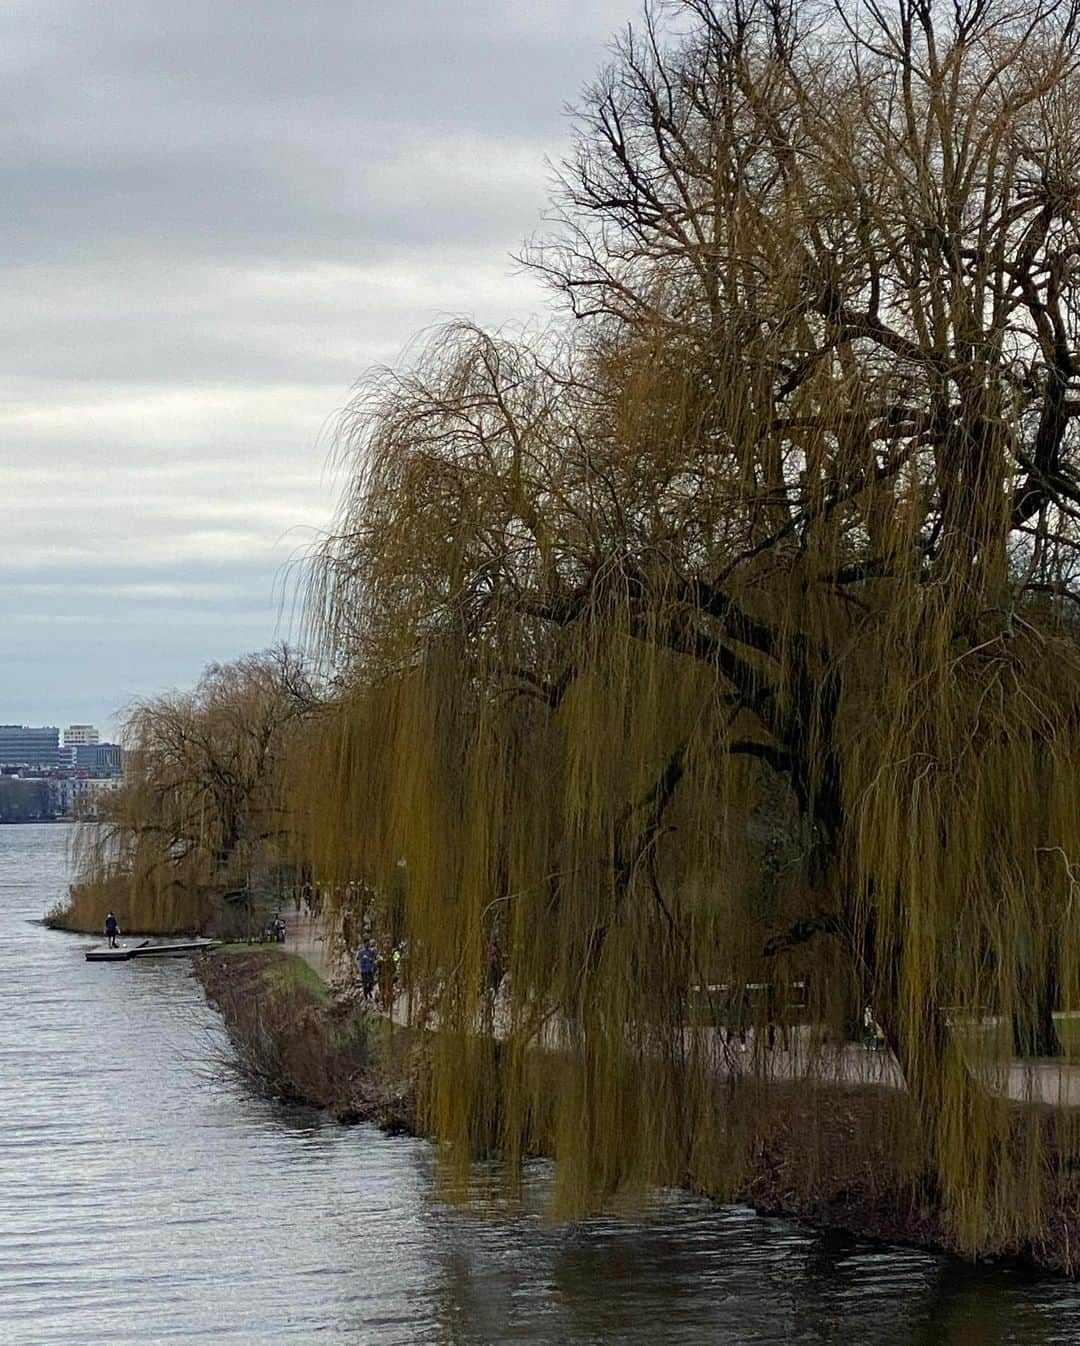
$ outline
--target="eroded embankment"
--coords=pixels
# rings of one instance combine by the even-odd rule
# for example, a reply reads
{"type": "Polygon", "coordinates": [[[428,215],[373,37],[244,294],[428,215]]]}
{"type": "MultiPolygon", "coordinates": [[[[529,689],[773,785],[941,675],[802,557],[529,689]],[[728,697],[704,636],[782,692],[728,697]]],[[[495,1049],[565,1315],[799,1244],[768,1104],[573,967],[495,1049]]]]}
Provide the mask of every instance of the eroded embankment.
{"type": "MultiPolygon", "coordinates": [[[[746,1082],[718,1087],[716,1101],[723,1114],[721,1150],[685,1185],[720,1200],[746,1202],[761,1211],[864,1237],[956,1253],[964,1252],[924,1181],[926,1168],[914,1139],[917,1129],[910,1102],[903,1092],[867,1086],[746,1082]]],[[[389,1130],[417,1131],[417,1083],[425,1064],[424,1040],[347,997],[336,996],[302,959],[272,947],[230,946],[199,958],[197,969],[209,997],[222,1014],[243,1070],[267,1092],[325,1107],[342,1120],[369,1120],[389,1130]]],[[[1041,1179],[1056,1182],[1052,1214],[1039,1240],[1017,1237],[1002,1226],[993,1242],[992,1254],[1044,1269],[1076,1274],[1080,1232],[1080,1184],[1048,1164],[1041,1179]]],[[[552,1090],[559,1086],[550,1058],[535,1063],[552,1090]]],[[[1031,1113],[1017,1108],[1016,1116],[1028,1124],[1031,1113]]]]}
{"type": "Polygon", "coordinates": [[[354,1001],[332,997],[329,989],[303,959],[271,946],[228,946],[197,958],[196,969],[209,998],[222,1015],[241,1068],[259,1087],[276,1096],[308,1102],[328,1110],[343,1121],[371,1121],[389,1130],[416,1131],[415,1079],[417,1072],[415,1036],[354,1001]]]}

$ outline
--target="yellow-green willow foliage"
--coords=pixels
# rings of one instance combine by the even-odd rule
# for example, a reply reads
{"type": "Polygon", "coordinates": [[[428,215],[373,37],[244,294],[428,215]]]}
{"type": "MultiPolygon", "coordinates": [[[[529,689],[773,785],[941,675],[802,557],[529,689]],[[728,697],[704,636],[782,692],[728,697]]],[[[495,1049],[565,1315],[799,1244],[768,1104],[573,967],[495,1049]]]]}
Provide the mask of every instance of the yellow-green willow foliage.
{"type": "MultiPolygon", "coordinates": [[[[452,1176],[485,1147],[556,1154],[563,1208],[576,1210],[646,1182],[733,1186],[743,1157],[730,1044],[711,1025],[739,1015],[739,987],[772,984],[773,1005],[751,1002],[751,1016],[780,1018],[791,982],[810,987],[795,1069],[812,1109],[826,1106],[830,1045],[870,1002],[903,1071],[916,1125],[907,1142],[912,1186],[942,1202],[963,1247],[1010,1246],[1038,1236],[1073,1152],[1072,1126],[1005,1102],[1009,1061],[1055,1049],[1054,1009],[1078,1009],[1075,867],[1080,856],[1080,627],[1076,621],[1078,345],[1080,103],[1075,5],[783,4],[689,1],[657,8],[585,98],[579,150],[561,180],[562,233],[532,254],[580,320],[529,345],[458,327],[437,335],[413,372],[372,379],[342,422],[354,474],[337,529],[315,560],[310,610],[342,689],[297,791],[314,871],[395,904],[409,940],[406,974],[413,1015],[436,1028],[426,1103],[452,1176]]],[[[769,1106],[764,1078],[750,1106],[769,1106]]]]}
{"type": "Polygon", "coordinates": [[[125,778],[120,788],[104,797],[99,817],[79,824],[73,841],[78,875],[67,920],[94,929],[110,906],[127,929],[166,931],[199,928],[216,912],[215,903],[228,888],[243,888],[252,876],[289,857],[283,794],[291,754],[300,751],[300,728],[315,708],[315,693],[307,672],[292,652],[283,647],[228,664],[210,666],[192,691],[162,695],[137,704],[126,717],[123,736],[126,747],[125,778]]]}

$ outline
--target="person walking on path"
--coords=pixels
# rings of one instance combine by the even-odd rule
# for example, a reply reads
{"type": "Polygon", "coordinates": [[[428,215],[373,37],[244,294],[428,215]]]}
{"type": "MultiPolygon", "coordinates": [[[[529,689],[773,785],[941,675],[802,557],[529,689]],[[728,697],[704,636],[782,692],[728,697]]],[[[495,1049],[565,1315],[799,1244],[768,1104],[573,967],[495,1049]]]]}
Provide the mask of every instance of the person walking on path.
{"type": "Polygon", "coordinates": [[[769,982],[766,993],[766,1034],[767,1046],[770,1051],[775,1049],[777,1029],[779,1027],[782,1048],[785,1052],[789,1050],[789,1040],[787,1020],[785,1014],[786,1006],[781,1004],[781,991],[786,988],[778,989],[774,981],[769,982]]]}
{"type": "Polygon", "coordinates": [[[111,911],[106,915],[105,922],[105,932],[108,942],[108,947],[113,949],[118,948],[117,938],[119,934],[119,928],[118,921],[115,915],[111,911]]]}
{"type": "Polygon", "coordinates": [[[886,1043],[884,1031],[876,1020],[872,1006],[868,1003],[863,1011],[864,1045],[868,1051],[885,1051],[886,1043]]]}
{"type": "Polygon", "coordinates": [[[720,1041],[726,1046],[730,1046],[736,1033],[739,1040],[739,1050],[743,1052],[747,1051],[747,1035],[751,1006],[749,988],[744,984],[729,986],[726,991],[724,1013],[720,1034],[720,1041]]]}
{"type": "Polygon", "coordinates": [[[357,953],[357,963],[360,971],[363,997],[366,1001],[372,999],[374,987],[377,961],[377,953],[371,942],[370,938],[366,938],[357,953]]]}

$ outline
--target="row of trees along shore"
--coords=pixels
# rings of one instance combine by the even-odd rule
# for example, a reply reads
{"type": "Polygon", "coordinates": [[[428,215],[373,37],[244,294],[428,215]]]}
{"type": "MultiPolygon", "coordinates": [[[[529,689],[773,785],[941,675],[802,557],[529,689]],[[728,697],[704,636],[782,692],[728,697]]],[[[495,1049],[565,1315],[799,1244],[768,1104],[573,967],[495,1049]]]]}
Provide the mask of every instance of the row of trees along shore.
{"type": "Polygon", "coordinates": [[[335,527],[310,560],[306,624],[324,665],[320,688],[286,657],[214,671],[191,697],[152,702],[133,714],[133,782],[87,856],[124,873],[135,891],[209,892],[254,841],[321,879],[336,904],[404,891],[408,985],[435,1025],[424,1117],[458,1177],[478,1150],[555,1153],[560,1207],[578,1211],[637,1183],[685,1183],[722,1192],[741,1161],[737,1097],[763,1107],[767,1086],[732,1082],[707,988],[802,981],[810,988],[802,1088],[811,1116],[831,1098],[812,1065],[868,1000],[903,1071],[914,1127],[892,1141],[910,1157],[911,1194],[946,1211],[960,1248],[1014,1246],[1044,1231],[1080,1154],[1069,1112],[1012,1106],[986,1082],[1010,1058],[1058,1053],[1054,1009],[1079,1008],[1080,520],[1080,85],[1078,0],[676,0],[648,8],[576,109],[577,148],[558,174],[550,232],[524,252],[560,301],[551,327],[522,337],[456,324],[436,332],[411,367],[366,378],[340,422],[340,451],[351,472],[335,527]],[[165,761],[204,752],[200,732],[249,696],[258,710],[226,778],[211,767],[195,788],[171,779],[165,761]],[[495,1039],[485,989],[493,939],[507,967],[495,1039]],[[166,798],[178,821],[155,833],[166,798]]]}
{"type": "Polygon", "coordinates": [[[192,691],[160,695],[135,705],[126,718],[124,738],[128,746],[124,783],[110,794],[98,817],[75,829],[73,861],[79,877],[66,904],[52,916],[56,923],[94,930],[110,906],[123,916],[124,928],[132,932],[179,932],[199,929],[211,922],[238,934],[251,933],[249,893],[252,885],[280,887],[278,876],[294,855],[288,796],[289,763],[302,746],[305,727],[322,702],[317,681],[297,654],[285,646],[229,664],[209,666],[192,691]]]}

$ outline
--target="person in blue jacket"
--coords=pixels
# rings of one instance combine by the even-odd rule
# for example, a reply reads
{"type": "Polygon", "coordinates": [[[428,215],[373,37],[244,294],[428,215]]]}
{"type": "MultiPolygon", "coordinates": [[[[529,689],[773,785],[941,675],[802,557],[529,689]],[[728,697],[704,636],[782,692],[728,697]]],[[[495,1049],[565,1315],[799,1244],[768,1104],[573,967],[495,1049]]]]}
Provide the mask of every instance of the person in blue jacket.
{"type": "Polygon", "coordinates": [[[105,922],[105,933],[107,937],[109,948],[118,948],[117,938],[119,934],[119,928],[118,921],[115,915],[111,911],[106,915],[105,922]]]}
{"type": "Polygon", "coordinates": [[[357,963],[360,971],[363,996],[364,1000],[371,1000],[373,993],[377,961],[377,953],[371,942],[370,938],[366,938],[357,953],[357,963]]]}

